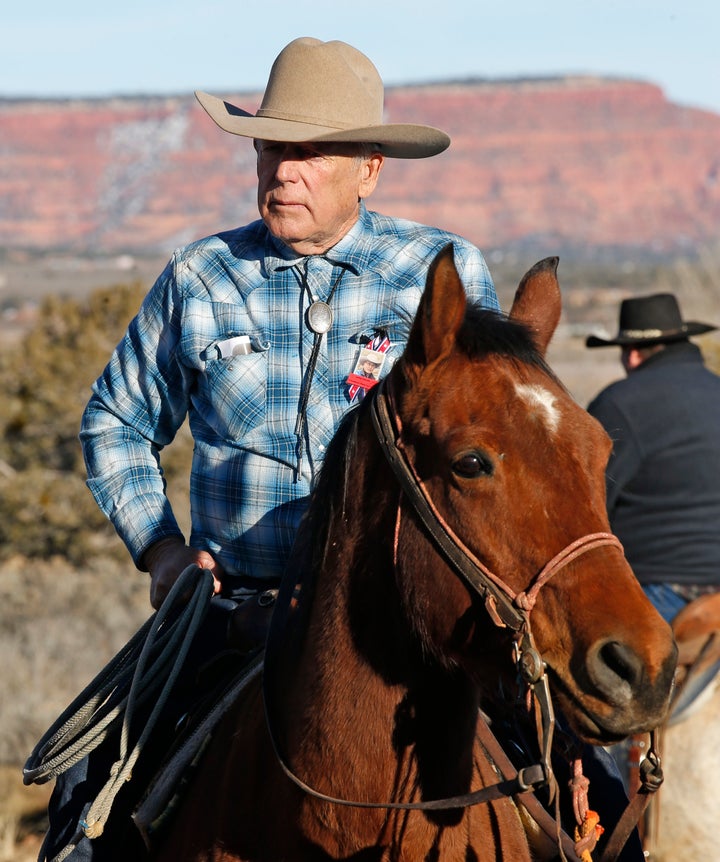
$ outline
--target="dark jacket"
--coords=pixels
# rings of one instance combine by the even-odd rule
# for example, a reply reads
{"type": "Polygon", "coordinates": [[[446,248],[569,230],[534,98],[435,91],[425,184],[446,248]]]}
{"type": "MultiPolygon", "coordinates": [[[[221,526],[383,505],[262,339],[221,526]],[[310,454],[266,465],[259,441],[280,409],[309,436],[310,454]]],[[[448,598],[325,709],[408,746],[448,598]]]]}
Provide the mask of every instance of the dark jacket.
{"type": "Polygon", "coordinates": [[[603,390],[587,408],[601,422],[615,443],[607,471],[607,504],[611,526],[624,546],[628,560],[641,583],[720,584],[720,378],[705,367],[698,347],[686,341],[668,345],[624,378],[603,390]]]}

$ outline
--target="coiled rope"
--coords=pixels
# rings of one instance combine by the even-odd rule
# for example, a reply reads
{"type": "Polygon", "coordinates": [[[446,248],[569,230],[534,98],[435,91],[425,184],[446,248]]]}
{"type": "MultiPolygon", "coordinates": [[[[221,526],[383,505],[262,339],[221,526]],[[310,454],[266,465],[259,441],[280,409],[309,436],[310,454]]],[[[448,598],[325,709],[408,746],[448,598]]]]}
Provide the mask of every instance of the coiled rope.
{"type": "MultiPolygon", "coordinates": [[[[44,783],[78,763],[102,743],[122,719],[119,756],[112,767],[110,777],[93,802],[70,842],[51,862],[61,862],[73,851],[82,837],[95,838],[102,834],[115,798],[123,784],[131,779],[133,768],[175,684],[195,635],[208,610],[213,591],[213,577],[210,571],[192,564],[182,572],[160,608],[64,711],[36,745],[23,770],[24,784],[44,783]],[[131,746],[131,730],[135,709],[157,695],[154,706],[135,744],[131,746]]],[[[44,846],[40,858],[44,858],[44,846]]]]}

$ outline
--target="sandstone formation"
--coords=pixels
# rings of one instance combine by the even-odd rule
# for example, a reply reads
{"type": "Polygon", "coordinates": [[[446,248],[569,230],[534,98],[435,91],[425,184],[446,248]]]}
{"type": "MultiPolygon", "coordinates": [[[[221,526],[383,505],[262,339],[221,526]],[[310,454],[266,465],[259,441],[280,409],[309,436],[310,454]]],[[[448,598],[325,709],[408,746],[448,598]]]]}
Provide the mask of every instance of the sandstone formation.
{"type": "MultiPolygon", "coordinates": [[[[469,237],[485,250],[535,244],[552,252],[598,248],[625,248],[672,254],[715,240],[720,219],[720,115],[669,103],[658,87],[648,83],[608,78],[567,78],[441,83],[388,89],[385,114],[391,122],[427,122],[447,130],[453,138],[451,149],[437,158],[410,163],[389,160],[372,205],[385,212],[448,227],[469,237]]],[[[256,218],[253,151],[248,141],[220,132],[190,95],[167,97],[133,97],[98,100],[0,100],[0,249],[64,250],[76,253],[165,253],[185,241],[256,218]]],[[[226,95],[234,103],[254,111],[260,97],[248,93],[226,95]]]]}

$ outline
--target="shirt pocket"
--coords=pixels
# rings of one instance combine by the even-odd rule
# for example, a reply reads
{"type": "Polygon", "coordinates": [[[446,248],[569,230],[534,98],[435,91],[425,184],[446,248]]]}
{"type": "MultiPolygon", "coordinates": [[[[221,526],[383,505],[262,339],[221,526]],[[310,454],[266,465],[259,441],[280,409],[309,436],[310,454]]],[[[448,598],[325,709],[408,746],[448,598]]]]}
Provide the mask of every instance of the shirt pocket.
{"type": "Polygon", "coordinates": [[[268,366],[268,350],[261,350],[207,361],[200,383],[198,410],[204,421],[212,427],[218,435],[230,442],[241,442],[246,435],[265,421],[266,409],[268,366]]]}

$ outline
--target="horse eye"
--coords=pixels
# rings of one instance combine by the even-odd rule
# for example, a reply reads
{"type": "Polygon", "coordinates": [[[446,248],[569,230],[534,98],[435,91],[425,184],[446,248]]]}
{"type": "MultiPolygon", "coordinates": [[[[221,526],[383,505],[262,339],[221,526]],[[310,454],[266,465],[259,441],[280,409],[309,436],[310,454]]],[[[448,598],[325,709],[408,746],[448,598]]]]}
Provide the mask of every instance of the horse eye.
{"type": "Polygon", "coordinates": [[[475,478],[481,476],[491,476],[494,471],[494,466],[492,461],[486,454],[476,451],[464,453],[453,464],[453,470],[456,474],[465,478],[475,478]]]}

